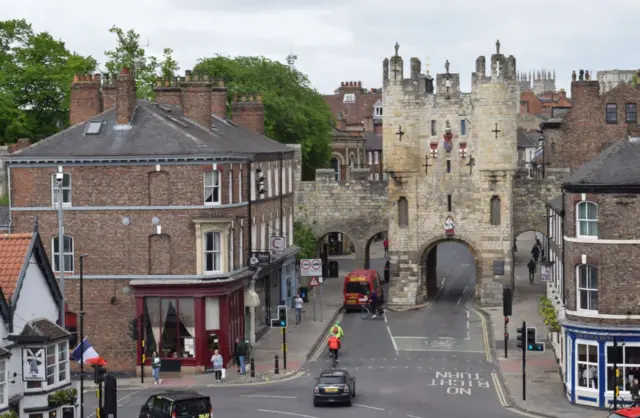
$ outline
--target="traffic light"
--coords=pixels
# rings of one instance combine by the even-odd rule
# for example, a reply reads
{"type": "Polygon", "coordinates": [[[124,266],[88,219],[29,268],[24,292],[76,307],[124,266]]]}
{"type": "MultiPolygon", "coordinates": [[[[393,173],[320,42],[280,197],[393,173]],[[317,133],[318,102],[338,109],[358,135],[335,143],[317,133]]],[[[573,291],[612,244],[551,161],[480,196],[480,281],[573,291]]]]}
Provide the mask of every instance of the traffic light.
{"type": "Polygon", "coordinates": [[[278,308],[278,318],[280,322],[280,326],[282,327],[286,327],[287,325],[287,310],[288,310],[286,305],[279,305],[278,308]]]}
{"type": "Polygon", "coordinates": [[[521,349],[523,352],[526,351],[527,345],[527,338],[526,329],[523,327],[519,328],[517,328],[517,341],[518,339],[517,347],[521,349]]]}
{"type": "Polygon", "coordinates": [[[105,378],[104,393],[104,404],[103,411],[106,416],[112,415],[115,417],[117,414],[118,399],[117,392],[117,382],[115,377],[111,375],[107,375],[105,378]]]}
{"type": "Polygon", "coordinates": [[[537,342],[536,327],[529,327],[526,329],[527,335],[527,350],[530,351],[541,352],[545,351],[545,347],[544,343],[537,342]]]}
{"type": "Polygon", "coordinates": [[[99,365],[96,365],[94,371],[95,371],[94,376],[94,383],[98,384],[104,382],[105,378],[105,375],[107,370],[103,367],[99,365]]]}
{"type": "Polygon", "coordinates": [[[139,319],[135,318],[130,321],[129,326],[129,332],[131,339],[137,341],[138,339],[138,320],[139,319]]]}

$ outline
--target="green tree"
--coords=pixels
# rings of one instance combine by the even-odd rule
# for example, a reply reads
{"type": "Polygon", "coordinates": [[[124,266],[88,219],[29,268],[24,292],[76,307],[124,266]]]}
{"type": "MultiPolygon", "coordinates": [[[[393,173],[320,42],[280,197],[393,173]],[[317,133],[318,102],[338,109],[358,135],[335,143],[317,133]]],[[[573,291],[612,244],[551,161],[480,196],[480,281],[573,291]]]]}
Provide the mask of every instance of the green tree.
{"type": "Polygon", "coordinates": [[[119,73],[124,66],[130,69],[136,81],[137,93],[137,97],[143,99],[151,99],[154,97],[153,88],[156,82],[158,66],[158,60],[153,56],[147,56],[145,49],[140,46],[140,36],[133,28],[126,31],[114,25],[108,32],[116,35],[117,41],[115,49],[106,51],[105,54],[108,59],[105,65],[109,73],[114,75],[119,73]]]}
{"type": "Polygon", "coordinates": [[[301,144],[303,161],[303,180],[313,179],[317,168],[328,167],[331,151],[331,127],[333,119],[330,110],[323,98],[312,86],[306,75],[286,65],[261,57],[228,57],[218,56],[201,59],[193,71],[206,73],[214,77],[223,79],[231,94],[242,94],[259,93],[262,97],[265,108],[265,135],[283,143],[301,144]]]}
{"type": "Polygon", "coordinates": [[[177,72],[180,68],[176,60],[174,60],[172,55],[174,51],[170,48],[165,48],[163,52],[163,58],[159,65],[160,65],[160,73],[163,79],[166,80],[171,79],[176,76],[177,72]]]}
{"type": "Polygon", "coordinates": [[[638,75],[637,73],[633,75],[632,81],[632,85],[635,89],[637,87],[638,83],[638,75]]]}
{"type": "Polygon", "coordinates": [[[297,255],[298,259],[305,259],[316,258],[317,254],[317,240],[311,228],[307,225],[297,220],[294,224],[294,245],[298,246],[300,250],[297,255]]]}
{"type": "Polygon", "coordinates": [[[95,70],[97,63],[93,57],[84,57],[69,51],[61,40],[55,39],[47,32],[35,33],[30,25],[24,20],[0,21],[0,103],[0,112],[6,114],[0,116],[0,142],[12,142],[21,136],[37,140],[51,135],[68,125],[68,120],[70,85],[75,73],[86,73],[95,70]]]}

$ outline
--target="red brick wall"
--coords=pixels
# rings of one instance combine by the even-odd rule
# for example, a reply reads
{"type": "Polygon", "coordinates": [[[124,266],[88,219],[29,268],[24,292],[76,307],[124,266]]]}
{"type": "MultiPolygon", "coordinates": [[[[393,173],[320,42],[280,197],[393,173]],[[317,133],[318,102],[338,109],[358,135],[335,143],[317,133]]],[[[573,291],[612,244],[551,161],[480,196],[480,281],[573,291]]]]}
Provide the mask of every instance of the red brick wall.
{"type": "Polygon", "coordinates": [[[91,75],[83,75],[76,78],[71,86],[70,99],[70,123],[72,126],[86,121],[98,114],[102,112],[102,102],[99,77],[95,82],[91,75]]]}
{"type": "Polygon", "coordinates": [[[260,134],[264,134],[264,106],[261,102],[261,98],[258,97],[254,98],[249,98],[250,102],[243,101],[244,97],[238,101],[234,101],[232,104],[232,114],[233,122],[246,128],[252,131],[260,134]]]}

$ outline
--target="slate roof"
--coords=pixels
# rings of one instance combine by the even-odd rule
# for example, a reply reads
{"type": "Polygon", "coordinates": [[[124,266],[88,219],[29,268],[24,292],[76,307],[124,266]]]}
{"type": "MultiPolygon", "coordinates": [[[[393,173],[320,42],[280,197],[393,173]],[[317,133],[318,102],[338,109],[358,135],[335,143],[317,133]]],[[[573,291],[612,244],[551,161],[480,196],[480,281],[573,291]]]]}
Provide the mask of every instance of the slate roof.
{"type": "Polygon", "coordinates": [[[532,139],[529,132],[528,132],[521,128],[517,128],[517,147],[520,148],[534,148],[538,146],[537,142],[532,139]]]}
{"type": "Polygon", "coordinates": [[[48,336],[50,341],[61,340],[69,337],[70,333],[53,322],[45,318],[39,318],[41,319],[36,319],[29,322],[25,325],[20,335],[23,336],[48,336]]]}
{"type": "Polygon", "coordinates": [[[8,230],[10,225],[10,211],[9,207],[5,206],[0,206],[0,231],[4,230],[8,230]]]}
{"type": "Polygon", "coordinates": [[[334,118],[339,119],[341,114],[347,124],[361,124],[367,118],[373,117],[373,109],[376,102],[382,99],[382,93],[360,93],[356,92],[356,98],[354,103],[344,103],[344,95],[349,94],[354,92],[344,92],[340,91],[336,94],[324,96],[326,102],[329,107],[334,118]]]}
{"type": "Polygon", "coordinates": [[[159,105],[148,101],[138,100],[129,130],[116,125],[116,109],[112,108],[92,118],[93,122],[101,119],[104,123],[98,135],[86,135],[85,132],[90,121],[73,126],[27,148],[12,154],[13,159],[24,157],[128,157],[161,156],[233,155],[245,154],[292,152],[291,148],[237,125],[230,121],[219,119],[214,116],[211,130],[202,127],[184,117],[182,109],[176,106],[159,105]]]}
{"type": "Polygon", "coordinates": [[[0,236],[0,287],[7,300],[11,299],[17,288],[21,275],[23,267],[27,261],[32,247],[33,234],[5,234],[0,236]]]}
{"type": "Polygon", "coordinates": [[[376,134],[372,132],[367,132],[364,134],[365,144],[365,149],[373,151],[381,151],[383,148],[382,136],[376,134]]]}
{"type": "Polygon", "coordinates": [[[549,206],[557,212],[560,213],[562,210],[563,204],[563,200],[562,202],[563,196],[559,195],[548,201],[549,206]]]}
{"type": "Polygon", "coordinates": [[[570,185],[617,186],[636,186],[640,185],[640,137],[630,137],[618,141],[606,149],[599,155],[595,158],[582,166],[565,180],[563,184],[570,185]]]}

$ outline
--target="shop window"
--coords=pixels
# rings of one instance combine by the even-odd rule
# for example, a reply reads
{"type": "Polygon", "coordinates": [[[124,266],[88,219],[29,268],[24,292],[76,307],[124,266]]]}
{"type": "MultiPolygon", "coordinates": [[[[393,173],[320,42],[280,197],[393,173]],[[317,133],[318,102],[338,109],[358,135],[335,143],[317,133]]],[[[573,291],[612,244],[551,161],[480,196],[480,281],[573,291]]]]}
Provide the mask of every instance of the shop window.
{"type": "Polygon", "coordinates": [[[192,298],[163,298],[151,297],[145,299],[145,326],[147,330],[147,354],[151,355],[154,351],[164,358],[191,358],[195,356],[195,325],[194,302],[192,298]]]}
{"type": "Polygon", "coordinates": [[[606,349],[607,373],[607,391],[613,391],[615,387],[614,370],[614,364],[617,364],[619,375],[618,385],[621,391],[629,391],[634,379],[640,379],[640,346],[636,345],[627,345],[627,343],[623,346],[613,347],[613,343],[608,343],[606,349]]]}
{"type": "Polygon", "coordinates": [[[576,361],[577,367],[577,375],[578,387],[592,389],[598,389],[598,347],[597,343],[592,344],[582,343],[577,343],[577,351],[576,349],[577,357],[576,361]]]}

